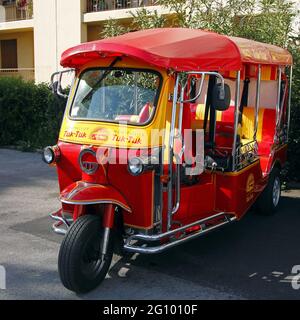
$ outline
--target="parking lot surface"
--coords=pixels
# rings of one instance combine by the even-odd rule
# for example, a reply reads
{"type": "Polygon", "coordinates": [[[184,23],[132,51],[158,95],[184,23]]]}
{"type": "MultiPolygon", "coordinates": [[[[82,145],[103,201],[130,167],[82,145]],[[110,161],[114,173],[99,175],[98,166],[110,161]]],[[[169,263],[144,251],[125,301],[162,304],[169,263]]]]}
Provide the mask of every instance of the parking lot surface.
{"type": "Polygon", "coordinates": [[[278,214],[270,217],[262,217],[250,212],[239,222],[175,248],[165,253],[152,256],[140,255],[132,255],[125,258],[115,256],[109,274],[100,287],[87,295],[77,295],[67,290],[61,285],[57,269],[57,258],[61,237],[52,233],[50,220],[47,215],[59,208],[58,195],[58,188],[55,169],[50,168],[43,163],[39,154],[33,153],[24,153],[12,150],[0,149],[0,265],[6,269],[6,290],[0,290],[0,299],[167,299],[300,299],[300,290],[293,289],[292,283],[296,278],[291,269],[296,265],[300,265],[300,190],[284,191],[278,214]]]}

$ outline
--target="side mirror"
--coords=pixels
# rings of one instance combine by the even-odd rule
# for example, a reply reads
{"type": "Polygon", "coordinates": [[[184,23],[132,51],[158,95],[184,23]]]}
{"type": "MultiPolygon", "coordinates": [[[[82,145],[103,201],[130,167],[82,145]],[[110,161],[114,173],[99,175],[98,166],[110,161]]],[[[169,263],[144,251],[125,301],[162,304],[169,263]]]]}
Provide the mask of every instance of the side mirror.
{"type": "Polygon", "coordinates": [[[54,81],[51,85],[51,87],[53,94],[58,95],[58,92],[62,92],[62,89],[60,84],[59,81],[54,81]]]}
{"type": "Polygon", "coordinates": [[[73,72],[76,70],[72,69],[62,70],[64,71],[55,72],[51,77],[51,84],[52,92],[58,96],[65,98],[68,98],[68,95],[63,92],[61,82],[62,84],[62,77],[64,74],[68,74],[73,72]]]}
{"type": "Polygon", "coordinates": [[[223,84],[219,83],[214,86],[212,94],[212,106],[215,110],[220,111],[224,111],[228,109],[230,105],[231,98],[231,94],[229,85],[228,84],[224,84],[224,88],[223,90],[222,85],[223,84]]]}

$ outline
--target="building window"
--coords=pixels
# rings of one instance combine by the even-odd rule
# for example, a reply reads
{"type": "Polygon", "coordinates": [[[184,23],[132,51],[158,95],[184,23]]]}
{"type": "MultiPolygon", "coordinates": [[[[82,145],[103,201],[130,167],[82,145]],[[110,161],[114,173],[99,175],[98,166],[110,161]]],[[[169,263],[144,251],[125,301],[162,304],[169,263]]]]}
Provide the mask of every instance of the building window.
{"type": "Polygon", "coordinates": [[[17,42],[16,38],[11,40],[1,40],[1,68],[4,69],[17,69],[18,67],[17,54],[17,42]]]}

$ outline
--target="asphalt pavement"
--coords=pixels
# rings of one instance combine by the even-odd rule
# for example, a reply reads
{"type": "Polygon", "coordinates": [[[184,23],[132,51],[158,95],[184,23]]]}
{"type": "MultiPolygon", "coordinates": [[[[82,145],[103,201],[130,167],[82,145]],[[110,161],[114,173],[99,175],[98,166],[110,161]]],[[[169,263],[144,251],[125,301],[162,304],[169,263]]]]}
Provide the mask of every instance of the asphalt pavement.
{"type": "Polygon", "coordinates": [[[47,215],[59,208],[57,179],[55,169],[50,168],[43,163],[39,154],[0,149],[0,265],[6,269],[6,290],[1,289],[0,278],[0,299],[99,299],[103,300],[126,299],[283,299],[300,299],[300,289],[296,290],[292,285],[297,286],[297,274],[292,273],[293,266],[300,265],[300,190],[292,190],[283,193],[278,213],[270,217],[262,217],[251,211],[240,221],[201,238],[196,239],[162,254],[151,256],[134,254],[123,258],[115,256],[109,274],[101,285],[91,293],[84,295],[77,295],[67,290],[61,285],[57,270],[57,258],[61,237],[52,233],[50,220],[47,215]]]}

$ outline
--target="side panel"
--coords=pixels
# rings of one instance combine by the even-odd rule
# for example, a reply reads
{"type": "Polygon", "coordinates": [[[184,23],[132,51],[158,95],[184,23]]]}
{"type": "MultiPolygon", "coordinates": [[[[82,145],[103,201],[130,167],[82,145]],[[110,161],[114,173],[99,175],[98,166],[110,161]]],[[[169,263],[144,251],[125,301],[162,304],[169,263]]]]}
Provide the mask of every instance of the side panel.
{"type": "Polygon", "coordinates": [[[117,164],[110,164],[108,171],[108,179],[111,185],[121,192],[126,199],[132,210],[132,213],[124,215],[124,223],[127,225],[143,229],[148,229],[152,228],[153,222],[154,200],[154,173],[151,172],[142,174],[141,176],[133,176],[128,173],[127,165],[117,164]]]}
{"type": "Polygon", "coordinates": [[[265,186],[267,182],[267,178],[263,178],[259,160],[253,164],[236,173],[216,173],[215,180],[216,178],[216,205],[215,210],[220,211],[233,212],[240,218],[249,209],[265,186]]]}
{"type": "MultiPolygon", "coordinates": [[[[189,223],[211,215],[214,211],[215,195],[215,187],[213,177],[210,173],[204,173],[200,176],[200,180],[197,184],[190,186],[181,186],[181,198],[179,211],[173,216],[173,220],[182,224],[187,224],[189,223]]],[[[167,192],[164,192],[163,197],[163,211],[164,229],[166,229],[167,214],[168,202],[167,192]]]]}

